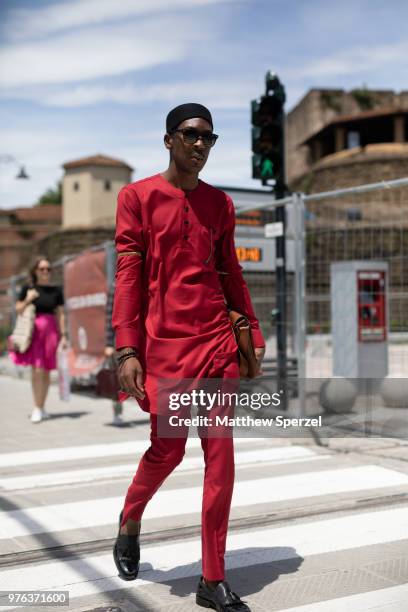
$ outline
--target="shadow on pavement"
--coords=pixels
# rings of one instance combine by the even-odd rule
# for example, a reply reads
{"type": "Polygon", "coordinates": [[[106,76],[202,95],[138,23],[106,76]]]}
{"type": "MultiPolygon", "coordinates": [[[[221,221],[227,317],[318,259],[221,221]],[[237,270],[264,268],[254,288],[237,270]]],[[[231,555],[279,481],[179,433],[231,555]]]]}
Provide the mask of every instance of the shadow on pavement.
{"type": "MultiPolygon", "coordinates": [[[[46,563],[55,559],[64,564],[64,559],[61,555],[61,549],[65,548],[60,540],[54,535],[47,531],[47,526],[42,524],[30,517],[16,504],[0,496],[0,508],[10,511],[18,511],[19,515],[14,515],[14,519],[20,522],[26,527],[35,527],[36,530],[41,529],[44,533],[35,533],[30,536],[34,538],[47,549],[48,559],[44,559],[39,563],[46,563]]],[[[87,582],[92,576],[92,580],[104,580],[104,590],[103,595],[106,600],[112,602],[113,604],[117,602],[118,585],[108,576],[98,571],[92,563],[88,563],[85,555],[77,554],[71,554],[65,559],[69,564],[74,560],[81,559],[82,563],[82,571],[78,571],[71,565],[72,569],[76,572],[80,581],[87,582]]],[[[133,598],[137,601],[138,605],[143,605],[143,599],[139,598],[137,593],[133,593],[133,598]]],[[[24,567],[24,552],[21,555],[21,571],[27,571],[24,567]]],[[[112,571],[116,576],[116,570],[112,559],[112,571]]],[[[23,574],[22,576],[21,589],[25,589],[23,574]]],[[[66,585],[68,591],[70,585],[66,585]]],[[[11,569],[10,566],[5,569],[11,569]]]]}
{"type": "Polygon", "coordinates": [[[74,412],[66,412],[50,413],[49,419],[48,420],[50,421],[61,418],[69,418],[73,419],[80,418],[83,416],[90,414],[89,411],[76,411],[74,412]]]}
{"type": "MultiPolygon", "coordinates": [[[[241,598],[260,592],[265,586],[269,586],[282,575],[297,572],[304,558],[297,554],[294,548],[289,547],[250,547],[227,552],[226,557],[226,579],[229,583],[232,590],[236,592],[241,598]]],[[[150,563],[141,563],[139,578],[156,583],[167,584],[170,588],[170,593],[181,598],[187,597],[196,592],[198,583],[201,573],[201,561],[177,567],[181,575],[188,575],[188,577],[178,578],[166,578],[166,574],[174,575],[174,568],[168,571],[154,570],[150,563]]]]}
{"type": "MultiPolygon", "coordinates": [[[[122,429],[131,428],[148,424],[150,424],[150,419],[144,419],[146,420],[132,421],[124,421],[123,423],[117,424],[111,422],[109,423],[105,423],[104,426],[107,427],[112,427],[122,429]]],[[[148,445],[149,444],[147,444],[146,449],[148,445]]]]}

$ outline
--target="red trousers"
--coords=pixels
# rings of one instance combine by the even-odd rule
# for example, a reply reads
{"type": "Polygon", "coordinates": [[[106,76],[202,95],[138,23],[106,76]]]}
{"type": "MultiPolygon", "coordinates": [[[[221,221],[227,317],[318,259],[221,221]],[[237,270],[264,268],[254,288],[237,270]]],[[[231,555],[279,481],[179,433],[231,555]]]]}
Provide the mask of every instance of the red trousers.
{"type": "MultiPolygon", "coordinates": [[[[205,469],[202,509],[201,539],[202,543],[202,574],[208,580],[224,580],[224,559],[229,516],[234,482],[234,457],[233,436],[229,437],[201,437],[201,445],[204,453],[205,469]]],[[[127,493],[124,506],[122,525],[129,519],[139,521],[148,502],[167,477],[183,459],[187,437],[175,438],[161,438],[157,436],[157,415],[151,413],[150,418],[151,423],[150,446],[141,459],[136,473],[127,493]]]]}

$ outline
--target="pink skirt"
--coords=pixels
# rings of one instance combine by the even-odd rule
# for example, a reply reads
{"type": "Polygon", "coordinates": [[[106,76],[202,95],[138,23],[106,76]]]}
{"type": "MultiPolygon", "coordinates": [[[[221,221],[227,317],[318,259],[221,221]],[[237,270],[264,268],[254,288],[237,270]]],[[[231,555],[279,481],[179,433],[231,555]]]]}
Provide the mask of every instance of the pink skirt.
{"type": "Polygon", "coordinates": [[[57,365],[56,355],[59,339],[59,334],[57,320],[55,314],[49,314],[41,313],[36,315],[32,341],[31,345],[25,353],[18,353],[10,350],[10,358],[16,365],[31,366],[48,370],[56,369],[57,365]]]}

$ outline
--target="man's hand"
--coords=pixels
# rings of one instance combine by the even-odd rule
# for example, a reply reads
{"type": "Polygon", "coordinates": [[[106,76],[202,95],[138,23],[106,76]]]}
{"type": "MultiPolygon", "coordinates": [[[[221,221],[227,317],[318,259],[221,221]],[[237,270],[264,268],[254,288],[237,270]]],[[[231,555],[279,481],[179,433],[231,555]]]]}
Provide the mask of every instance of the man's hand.
{"type": "Polygon", "coordinates": [[[145,395],[143,379],[143,369],[139,361],[136,357],[130,357],[124,361],[122,365],[119,368],[118,374],[121,390],[126,393],[139,399],[144,399],[145,395]]]}
{"type": "Polygon", "coordinates": [[[115,349],[111,346],[106,346],[104,350],[104,354],[106,357],[110,357],[111,356],[115,353],[115,349]]]}
{"type": "Polygon", "coordinates": [[[255,354],[258,364],[259,369],[258,376],[261,376],[263,373],[261,366],[265,353],[265,347],[261,347],[259,348],[255,348],[255,354]]]}

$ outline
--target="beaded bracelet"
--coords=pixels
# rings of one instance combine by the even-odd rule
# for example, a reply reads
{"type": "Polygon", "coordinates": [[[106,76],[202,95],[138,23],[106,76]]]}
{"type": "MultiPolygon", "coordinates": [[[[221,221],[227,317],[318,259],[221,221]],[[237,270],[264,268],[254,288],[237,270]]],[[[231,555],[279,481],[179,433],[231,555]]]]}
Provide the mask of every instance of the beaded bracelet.
{"type": "Polygon", "coordinates": [[[137,351],[134,349],[130,349],[132,350],[128,350],[125,352],[117,352],[116,355],[118,360],[120,360],[122,358],[127,356],[128,355],[137,355],[137,351]]]}
{"type": "Polygon", "coordinates": [[[116,357],[119,358],[128,354],[137,354],[137,349],[134,347],[128,347],[117,350],[116,351],[116,357]]]}
{"type": "Polygon", "coordinates": [[[127,355],[119,362],[117,367],[119,371],[120,370],[126,360],[133,357],[136,358],[137,358],[136,355],[127,355]]]}
{"type": "Polygon", "coordinates": [[[119,367],[128,359],[134,357],[132,358],[137,358],[137,353],[136,351],[132,351],[132,352],[125,353],[117,357],[117,362],[119,367]]]}

